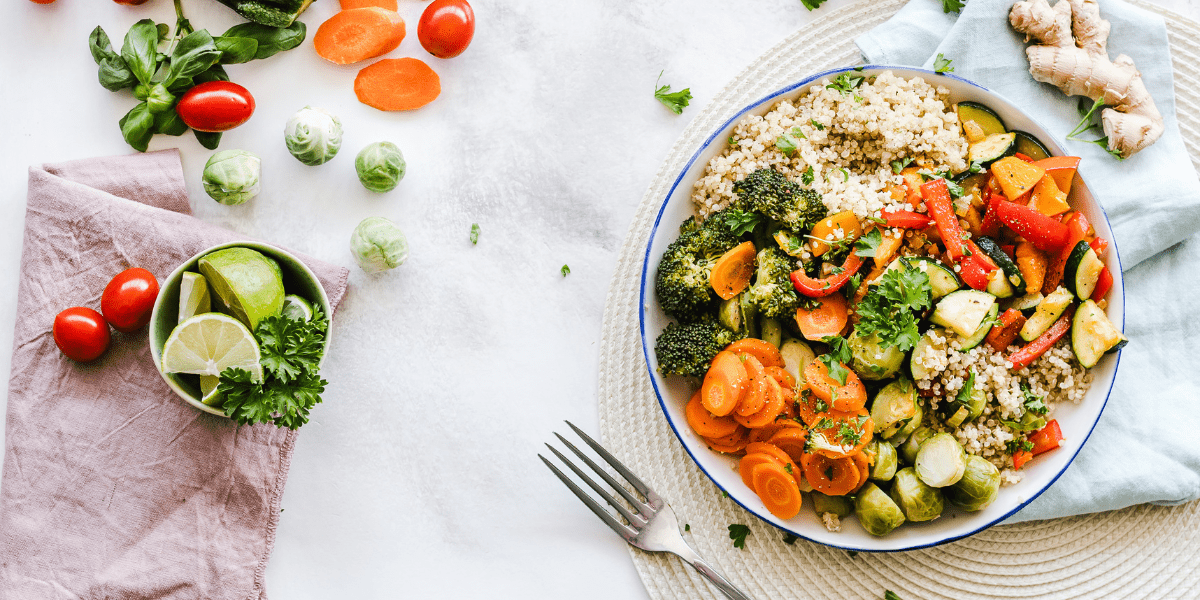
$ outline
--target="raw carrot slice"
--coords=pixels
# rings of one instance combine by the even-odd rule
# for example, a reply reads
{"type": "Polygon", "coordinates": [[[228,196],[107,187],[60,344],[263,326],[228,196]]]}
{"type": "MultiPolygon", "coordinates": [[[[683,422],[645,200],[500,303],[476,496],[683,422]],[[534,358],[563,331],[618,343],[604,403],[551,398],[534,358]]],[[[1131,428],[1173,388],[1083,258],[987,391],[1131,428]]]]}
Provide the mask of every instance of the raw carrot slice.
{"type": "Polygon", "coordinates": [[[795,320],[803,336],[809,340],[818,341],[826,337],[839,334],[846,326],[848,319],[848,307],[844,296],[840,293],[835,293],[809,300],[821,304],[812,311],[802,307],[796,309],[795,320]]]}
{"type": "Polygon", "coordinates": [[[720,452],[734,454],[741,452],[748,443],[748,430],[740,426],[735,433],[722,438],[704,438],[710,449],[720,452]]]}
{"type": "Polygon", "coordinates": [[[751,473],[752,487],[759,496],[768,510],[777,517],[784,520],[794,518],[799,512],[802,505],[802,497],[796,479],[782,467],[773,463],[763,463],[754,467],[751,473]]]}
{"type": "Polygon", "coordinates": [[[785,409],[785,398],[782,388],[771,379],[766,379],[768,392],[766,403],[761,410],[748,416],[744,416],[734,413],[734,419],[740,424],[751,429],[765,426],[774,421],[785,409]]]}
{"type": "Polygon", "coordinates": [[[392,11],[398,11],[398,5],[397,0],[340,0],[340,8],[344,11],[357,8],[376,7],[392,11]]]}
{"type": "Polygon", "coordinates": [[[698,435],[707,438],[722,438],[736,433],[740,426],[735,420],[728,416],[722,417],[715,416],[705,409],[701,400],[701,393],[697,391],[685,407],[685,414],[687,422],[698,435]]]}
{"type": "Polygon", "coordinates": [[[779,419],[763,427],[750,430],[750,443],[763,442],[767,442],[768,439],[780,430],[792,428],[802,428],[803,426],[797,421],[790,419],[779,419]]]}
{"type": "Polygon", "coordinates": [[[852,458],[848,457],[834,459],[818,454],[804,454],[801,458],[803,476],[815,490],[828,495],[840,496],[850,493],[858,484],[861,475],[852,458]]]}
{"type": "Polygon", "coordinates": [[[751,355],[742,354],[738,356],[743,360],[743,365],[750,379],[750,383],[746,392],[741,397],[735,409],[736,414],[743,416],[748,416],[758,412],[766,405],[768,393],[767,376],[760,362],[751,355]]]}
{"type": "Polygon", "coordinates": [[[783,386],[792,390],[795,386],[795,380],[785,368],[778,366],[765,367],[765,372],[783,386]]]}
{"type": "Polygon", "coordinates": [[[806,382],[817,397],[828,402],[834,410],[847,411],[855,411],[865,406],[867,398],[865,387],[854,371],[843,365],[847,371],[844,385],[829,375],[829,368],[822,360],[814,360],[806,367],[804,372],[806,382]]]}
{"type": "Polygon", "coordinates": [[[768,443],[772,444],[781,449],[798,462],[800,457],[804,454],[805,446],[807,439],[807,431],[802,428],[782,428],[769,438],[768,443]]]}
{"type": "Polygon", "coordinates": [[[382,111],[415,110],[431,102],[439,96],[441,90],[439,77],[427,64],[415,58],[398,58],[381,60],[362,69],[355,80],[354,89],[359,101],[382,111]]]}
{"type": "Polygon", "coordinates": [[[864,452],[859,452],[851,456],[859,472],[859,480],[853,491],[856,492],[868,481],[869,477],[871,462],[864,452]]]}
{"type": "Polygon", "coordinates": [[[847,412],[832,410],[817,416],[818,420],[810,432],[810,446],[813,452],[836,458],[847,457],[859,452],[870,442],[873,436],[874,423],[866,409],[860,409],[853,412],[847,412]]]}
{"type": "Polygon", "coordinates": [[[750,380],[746,370],[740,358],[732,352],[722,351],[717,354],[712,361],[709,369],[704,378],[701,389],[703,406],[716,416],[725,416],[732,412],[749,386],[750,380]]]}
{"type": "Polygon", "coordinates": [[[724,253],[713,266],[710,276],[710,284],[720,298],[724,300],[728,300],[746,289],[755,271],[754,267],[756,255],[756,250],[753,242],[744,242],[724,253]]]}
{"type": "Polygon", "coordinates": [[[782,355],[779,350],[772,344],[763,340],[755,338],[743,338],[732,343],[724,349],[739,354],[747,354],[753,356],[760,362],[763,367],[783,367],[784,363],[782,355]]]}
{"type": "Polygon", "coordinates": [[[397,48],[406,35],[405,22],[396,11],[372,6],[342,10],[320,25],[313,38],[314,47],[319,55],[334,64],[345,65],[380,56],[397,48]]]}

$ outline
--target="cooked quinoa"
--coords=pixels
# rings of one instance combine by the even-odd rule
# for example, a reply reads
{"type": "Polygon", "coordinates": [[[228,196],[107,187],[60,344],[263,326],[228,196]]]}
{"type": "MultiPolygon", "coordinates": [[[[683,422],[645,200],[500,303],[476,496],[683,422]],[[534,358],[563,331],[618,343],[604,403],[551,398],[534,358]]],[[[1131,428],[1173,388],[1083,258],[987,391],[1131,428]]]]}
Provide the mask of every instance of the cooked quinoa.
{"type": "Polygon", "coordinates": [[[692,197],[702,217],[726,207],[733,198],[733,185],[760,167],[774,168],[800,184],[803,172],[813,168],[812,188],[819,192],[831,212],[851,210],[860,217],[876,216],[884,207],[904,202],[904,196],[891,194],[891,187],[902,185],[903,179],[892,170],[891,161],[913,159],[914,163],[934,171],[965,171],[967,146],[946,87],[933,85],[920,78],[904,79],[886,71],[846,92],[831,87],[834,82],[827,78],[810,87],[797,98],[778,102],[766,115],[747,115],[734,127],[730,147],[709,162],[703,175],[695,183],[692,197]],[[787,133],[797,149],[789,155],[775,146],[778,140],[787,133]]]}

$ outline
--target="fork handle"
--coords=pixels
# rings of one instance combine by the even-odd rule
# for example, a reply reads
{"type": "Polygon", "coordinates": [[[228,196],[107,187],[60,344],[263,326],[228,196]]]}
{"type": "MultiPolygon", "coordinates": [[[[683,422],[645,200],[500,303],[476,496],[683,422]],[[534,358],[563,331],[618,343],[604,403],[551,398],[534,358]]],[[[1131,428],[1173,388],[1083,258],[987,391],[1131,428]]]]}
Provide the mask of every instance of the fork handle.
{"type": "Polygon", "coordinates": [[[738,589],[714,568],[688,547],[686,551],[672,551],[678,556],[693,567],[712,582],[724,595],[732,600],[752,600],[749,596],[738,589]]]}

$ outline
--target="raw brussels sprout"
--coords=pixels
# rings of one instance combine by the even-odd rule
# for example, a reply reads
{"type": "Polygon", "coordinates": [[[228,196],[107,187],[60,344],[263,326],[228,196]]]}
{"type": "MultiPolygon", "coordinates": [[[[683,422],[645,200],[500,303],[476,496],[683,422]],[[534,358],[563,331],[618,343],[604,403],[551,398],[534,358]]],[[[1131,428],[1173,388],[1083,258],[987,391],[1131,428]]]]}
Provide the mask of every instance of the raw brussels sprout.
{"type": "Polygon", "coordinates": [[[254,197],[260,192],[261,162],[257,156],[244,150],[225,150],[214,153],[207,162],[203,170],[202,181],[206,193],[219,203],[230,205],[239,205],[254,197]]]}
{"type": "Polygon", "coordinates": [[[311,107],[305,107],[293,115],[288,121],[285,127],[285,142],[289,152],[301,162],[310,166],[320,165],[334,158],[340,149],[342,141],[342,125],[337,117],[322,109],[311,107]]]}
{"type": "Polygon", "coordinates": [[[898,453],[894,446],[889,442],[880,440],[873,440],[867,447],[868,452],[874,453],[875,458],[874,463],[870,469],[870,479],[881,481],[887,481],[892,479],[896,472],[898,467],[898,453]]]}
{"type": "Polygon", "coordinates": [[[904,523],[906,519],[903,512],[889,496],[873,483],[868,482],[858,492],[855,499],[855,509],[860,523],[867,532],[876,536],[886,535],[900,525],[904,523]]]}
{"type": "Polygon", "coordinates": [[[906,353],[894,346],[882,347],[880,338],[875,333],[865,336],[856,330],[847,341],[852,354],[852,367],[863,379],[874,380],[882,380],[894,376],[903,364],[906,353]]]}
{"type": "Polygon", "coordinates": [[[364,187],[371,191],[381,193],[390,191],[395,188],[405,175],[406,171],[406,163],[400,150],[394,143],[384,141],[370,144],[357,154],[355,161],[355,167],[359,178],[364,187]]]}
{"type": "Polygon", "coordinates": [[[965,471],[966,455],[962,447],[953,435],[944,432],[935,434],[927,440],[920,444],[914,465],[917,475],[928,485],[939,488],[952,485],[961,479],[965,471]]]}
{"type": "Polygon", "coordinates": [[[874,429],[883,439],[892,439],[902,430],[915,421],[919,427],[921,417],[918,413],[919,409],[916,390],[911,381],[901,379],[892,382],[879,391],[873,401],[870,410],[871,417],[874,422],[874,429]]]}
{"type": "Polygon", "coordinates": [[[898,447],[898,451],[902,460],[907,464],[911,465],[915,463],[918,452],[921,444],[934,435],[935,431],[926,427],[919,427],[898,447]]]}
{"type": "Polygon", "coordinates": [[[933,520],[940,516],[944,508],[944,499],[941,491],[924,483],[917,474],[914,468],[907,467],[896,472],[894,481],[892,485],[890,496],[903,511],[908,521],[917,522],[933,520]]]}
{"type": "Polygon", "coordinates": [[[409,253],[408,243],[404,234],[393,222],[381,217],[367,217],[355,228],[350,242],[351,250],[360,266],[366,273],[378,273],[397,267],[405,261],[409,253]]]}
{"type": "Polygon", "coordinates": [[[841,518],[848,516],[853,510],[850,500],[845,496],[831,496],[818,492],[814,491],[811,493],[814,512],[819,516],[825,513],[832,513],[841,518]]]}
{"type": "Polygon", "coordinates": [[[952,486],[944,488],[946,497],[951,503],[967,511],[979,511],[990,505],[997,498],[1000,485],[1000,472],[991,462],[979,456],[969,455],[967,459],[965,471],[962,478],[952,486]]]}

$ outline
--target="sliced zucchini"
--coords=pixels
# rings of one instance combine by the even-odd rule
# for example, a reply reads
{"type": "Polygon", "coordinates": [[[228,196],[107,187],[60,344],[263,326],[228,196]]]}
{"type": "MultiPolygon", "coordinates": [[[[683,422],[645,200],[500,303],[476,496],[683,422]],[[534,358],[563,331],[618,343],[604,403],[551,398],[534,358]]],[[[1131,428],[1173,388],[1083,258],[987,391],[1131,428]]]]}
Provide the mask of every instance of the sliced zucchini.
{"type": "Polygon", "coordinates": [[[993,303],[981,325],[972,335],[962,340],[960,348],[960,351],[965,352],[979,346],[984,340],[986,336],[997,322],[997,317],[999,313],[999,304],[993,303]]]}
{"type": "Polygon", "coordinates": [[[1094,301],[1087,299],[1081,304],[1073,318],[1071,334],[1072,348],[1081,365],[1087,369],[1096,365],[1105,353],[1121,348],[1128,343],[1128,339],[1115,327],[1094,301]]]}
{"type": "Polygon", "coordinates": [[[924,380],[931,379],[933,374],[929,369],[922,365],[917,361],[917,357],[921,356],[929,347],[933,346],[932,335],[935,333],[943,337],[947,335],[945,331],[937,328],[932,328],[925,332],[915,345],[912,352],[910,360],[910,370],[915,380],[924,380]]]}
{"type": "Polygon", "coordinates": [[[883,347],[879,336],[875,333],[865,336],[856,330],[848,339],[848,343],[852,357],[852,366],[855,372],[864,379],[873,380],[882,380],[894,376],[900,369],[904,361],[905,353],[895,346],[883,347]]]}
{"type": "Polygon", "coordinates": [[[992,307],[996,302],[996,297],[986,292],[970,289],[952,292],[937,302],[931,318],[931,322],[947,327],[965,338],[972,336],[980,327],[992,307]]]}
{"type": "Polygon", "coordinates": [[[1036,292],[1016,298],[1010,302],[1009,307],[1020,311],[1028,315],[1034,311],[1039,303],[1043,302],[1044,296],[1039,292],[1036,292]]]}
{"type": "Polygon", "coordinates": [[[1005,125],[998,115],[985,105],[973,102],[965,101],[957,103],[957,112],[960,121],[966,129],[968,121],[974,123],[982,133],[984,137],[998,133],[1004,133],[1008,131],[1005,125]]]}
{"type": "Polygon", "coordinates": [[[1014,152],[1016,135],[1012,133],[995,133],[989,135],[983,140],[970,144],[968,151],[968,162],[977,163],[985,166],[1014,152]]]}
{"type": "Polygon", "coordinates": [[[1012,133],[1016,136],[1014,152],[1020,153],[1036,161],[1051,157],[1051,153],[1036,137],[1024,131],[1014,130],[1012,133]]]}
{"type": "Polygon", "coordinates": [[[1080,241],[1073,249],[1065,265],[1064,274],[1064,282],[1070,291],[1082,300],[1090,297],[1095,288],[1104,265],[1095,252],[1086,241],[1080,241]]]}
{"type": "Polygon", "coordinates": [[[1003,269],[998,268],[991,272],[986,289],[987,292],[999,298],[1008,298],[1015,295],[1015,290],[1003,269]]]}
{"type": "Polygon", "coordinates": [[[1013,260],[1000,246],[996,241],[989,237],[982,236],[975,239],[975,241],[979,248],[993,260],[1000,268],[1013,286],[1018,289],[1023,289],[1027,286],[1018,267],[1013,260]]]}
{"type": "Polygon", "coordinates": [[[966,455],[962,447],[952,434],[943,432],[934,435],[920,444],[914,464],[918,476],[925,484],[937,488],[945,487],[956,483],[963,475],[965,471],[966,455]]]}
{"type": "Polygon", "coordinates": [[[884,440],[893,437],[915,419],[919,421],[917,396],[916,389],[911,381],[901,379],[892,382],[880,390],[875,397],[870,408],[870,414],[874,424],[874,429],[884,440]]]}
{"type": "Polygon", "coordinates": [[[1059,287],[1037,305],[1034,315],[1027,320],[1020,332],[1021,338],[1028,342],[1036,339],[1051,326],[1074,300],[1072,293],[1065,288],[1059,287]]]}
{"type": "Polygon", "coordinates": [[[932,299],[935,301],[961,288],[962,284],[954,271],[935,259],[927,257],[906,257],[899,259],[909,266],[925,273],[929,278],[932,291],[932,299]]]}

